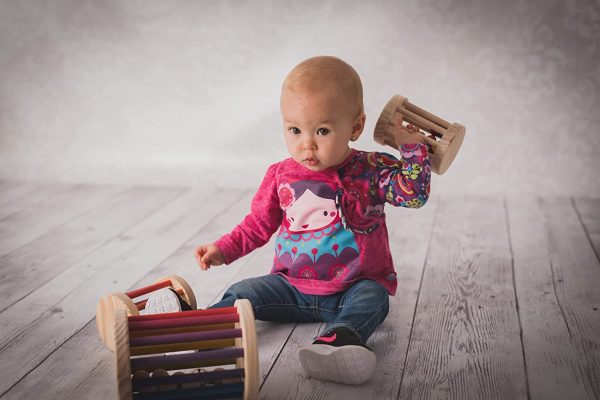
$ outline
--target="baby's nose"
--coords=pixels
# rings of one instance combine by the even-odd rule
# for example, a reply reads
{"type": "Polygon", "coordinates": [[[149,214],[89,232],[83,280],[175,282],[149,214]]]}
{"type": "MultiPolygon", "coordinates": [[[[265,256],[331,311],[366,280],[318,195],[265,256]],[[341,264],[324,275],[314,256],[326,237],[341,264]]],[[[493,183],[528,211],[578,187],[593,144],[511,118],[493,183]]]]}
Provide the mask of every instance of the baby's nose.
{"type": "Polygon", "coordinates": [[[316,144],[313,139],[307,138],[303,143],[303,148],[306,150],[312,150],[316,149],[316,144]]]}

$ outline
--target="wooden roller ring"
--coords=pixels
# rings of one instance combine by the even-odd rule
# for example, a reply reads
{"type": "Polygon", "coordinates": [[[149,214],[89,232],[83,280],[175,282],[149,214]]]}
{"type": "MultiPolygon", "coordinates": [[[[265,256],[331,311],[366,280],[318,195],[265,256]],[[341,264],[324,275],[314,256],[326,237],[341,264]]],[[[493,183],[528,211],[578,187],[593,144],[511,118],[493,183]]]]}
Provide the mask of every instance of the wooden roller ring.
{"type": "Polygon", "coordinates": [[[183,293],[181,296],[184,301],[189,304],[192,309],[197,309],[197,304],[195,296],[189,284],[181,277],[177,275],[171,275],[158,280],[156,281],[158,282],[166,280],[170,280],[172,284],[171,286],[174,290],[178,291],[178,289],[182,289],[183,293]]]}
{"type": "Polygon", "coordinates": [[[465,127],[457,123],[450,123],[410,103],[407,98],[396,94],[388,102],[380,114],[374,130],[374,139],[377,143],[398,149],[393,132],[395,126],[394,122],[397,113],[405,121],[416,126],[427,144],[430,154],[432,171],[440,175],[447,170],[457,155],[463,141],[465,133],[465,127]]]}
{"type": "Polygon", "coordinates": [[[115,344],[114,329],[115,315],[117,311],[123,311],[127,315],[138,315],[140,314],[136,306],[132,300],[123,293],[116,292],[108,294],[102,297],[97,306],[96,315],[96,323],[99,334],[102,340],[110,350],[115,351],[114,342],[115,344]]]}

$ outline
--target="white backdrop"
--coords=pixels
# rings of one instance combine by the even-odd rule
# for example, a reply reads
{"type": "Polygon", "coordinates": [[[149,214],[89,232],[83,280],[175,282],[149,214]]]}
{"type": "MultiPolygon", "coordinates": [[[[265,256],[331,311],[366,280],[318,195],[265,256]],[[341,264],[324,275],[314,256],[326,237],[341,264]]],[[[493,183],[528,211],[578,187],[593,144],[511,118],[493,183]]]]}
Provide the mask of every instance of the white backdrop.
{"type": "Polygon", "coordinates": [[[323,53],[343,58],[355,67],[364,81],[367,129],[355,147],[367,150],[383,149],[373,142],[371,133],[382,106],[396,92],[445,119],[465,124],[468,133],[457,160],[445,175],[433,177],[432,194],[518,193],[600,196],[600,61],[600,4],[595,0],[509,1],[293,1],[0,1],[0,179],[12,180],[177,185],[238,186],[255,187],[268,164],[286,157],[278,108],[280,83],[288,71],[302,59],[323,53]]]}

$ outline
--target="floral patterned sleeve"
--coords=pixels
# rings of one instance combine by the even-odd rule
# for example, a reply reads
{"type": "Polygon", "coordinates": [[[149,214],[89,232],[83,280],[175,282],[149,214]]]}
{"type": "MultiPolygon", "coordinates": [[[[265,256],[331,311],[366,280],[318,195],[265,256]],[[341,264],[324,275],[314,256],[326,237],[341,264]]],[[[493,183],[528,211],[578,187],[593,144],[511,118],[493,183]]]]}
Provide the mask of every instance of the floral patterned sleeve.
{"type": "Polygon", "coordinates": [[[386,202],[393,205],[411,208],[419,208],[427,202],[430,191],[431,169],[429,156],[426,144],[414,143],[400,146],[400,160],[387,153],[375,153],[376,160],[377,174],[372,183],[372,189],[382,202],[386,202]]]}

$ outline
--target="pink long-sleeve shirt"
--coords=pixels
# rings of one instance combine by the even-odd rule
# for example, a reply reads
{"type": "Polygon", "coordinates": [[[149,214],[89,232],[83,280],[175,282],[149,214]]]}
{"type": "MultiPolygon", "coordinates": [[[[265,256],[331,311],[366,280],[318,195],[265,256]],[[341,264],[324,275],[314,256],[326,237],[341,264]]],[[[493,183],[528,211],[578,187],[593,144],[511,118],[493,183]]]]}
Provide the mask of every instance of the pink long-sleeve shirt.
{"type": "Polygon", "coordinates": [[[405,144],[400,147],[400,160],[387,153],[352,150],[350,155],[339,165],[319,172],[312,171],[290,158],[274,164],[269,167],[252,201],[250,212],[238,226],[215,242],[228,264],[264,245],[276,231],[274,263],[271,272],[282,275],[300,291],[307,294],[326,295],[343,291],[359,280],[370,279],[383,285],[394,296],[397,286],[396,274],[390,250],[384,208],[386,203],[396,206],[418,208],[425,204],[429,196],[431,172],[429,155],[425,144],[405,144]]]}

